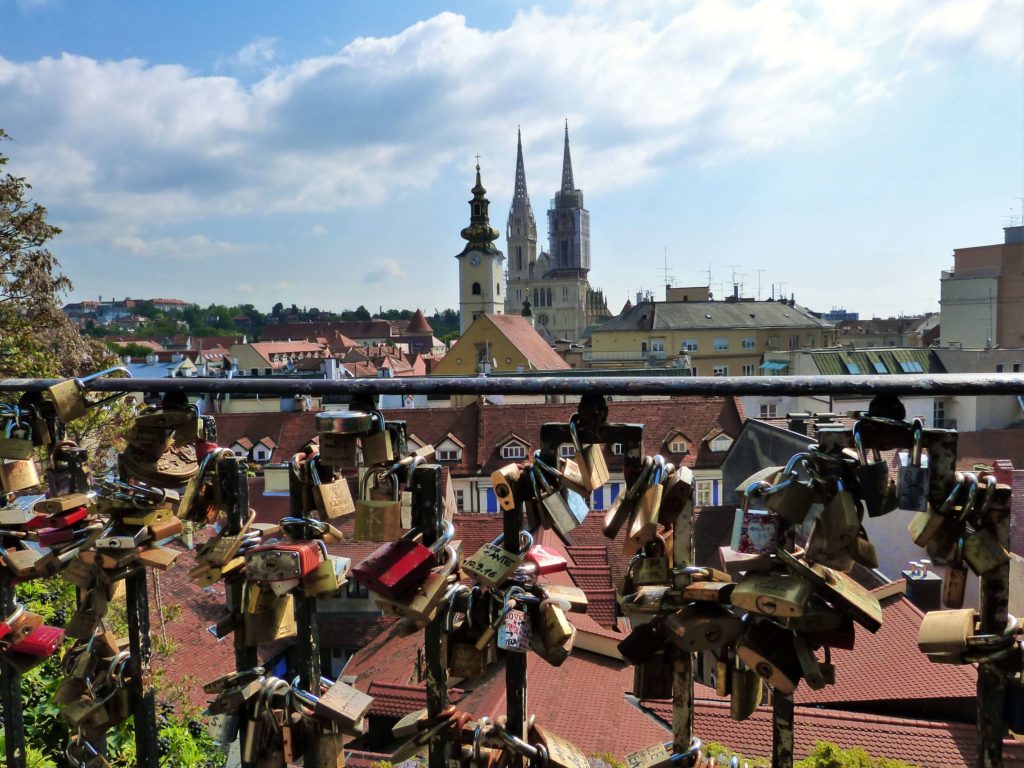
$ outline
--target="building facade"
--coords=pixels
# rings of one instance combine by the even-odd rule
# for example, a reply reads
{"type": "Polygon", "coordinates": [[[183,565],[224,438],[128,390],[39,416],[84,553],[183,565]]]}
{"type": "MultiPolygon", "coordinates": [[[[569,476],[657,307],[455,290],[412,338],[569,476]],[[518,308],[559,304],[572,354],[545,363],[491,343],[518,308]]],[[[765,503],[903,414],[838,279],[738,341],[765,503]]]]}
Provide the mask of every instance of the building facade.
{"type": "Polygon", "coordinates": [[[584,204],[583,192],[575,187],[566,125],[561,187],[555,195],[548,213],[549,242],[547,252],[538,252],[537,228],[527,189],[521,135],[518,140],[515,188],[507,223],[506,236],[509,261],[505,309],[506,314],[519,314],[524,301],[530,301],[537,331],[549,340],[566,339],[575,342],[583,337],[585,329],[599,319],[609,315],[603,293],[591,287],[588,278],[591,266],[590,215],[584,204]]]}
{"type": "Polygon", "coordinates": [[[504,256],[493,243],[501,235],[489,222],[489,200],[485,197],[486,191],[481,182],[479,161],[476,166],[476,183],[472,189],[473,197],[469,202],[471,212],[470,223],[460,234],[468,243],[456,257],[459,262],[460,334],[465,332],[476,318],[484,314],[494,315],[503,313],[505,303],[502,294],[504,256]]]}
{"type": "Polygon", "coordinates": [[[941,345],[978,349],[997,347],[1008,349],[1024,347],[1024,226],[1004,227],[1004,243],[998,244],[954,249],[954,268],[941,273],[941,345]]]}

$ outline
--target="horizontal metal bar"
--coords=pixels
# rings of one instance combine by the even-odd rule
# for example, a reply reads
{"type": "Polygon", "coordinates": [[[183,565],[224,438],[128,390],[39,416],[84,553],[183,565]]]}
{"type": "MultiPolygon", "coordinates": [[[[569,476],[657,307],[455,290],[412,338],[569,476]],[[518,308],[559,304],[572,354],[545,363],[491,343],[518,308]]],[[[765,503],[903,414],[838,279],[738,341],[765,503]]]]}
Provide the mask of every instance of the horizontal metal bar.
{"type": "MultiPolygon", "coordinates": [[[[190,394],[258,394],[279,396],[314,395],[441,394],[571,394],[638,395],[695,395],[702,396],[747,395],[1020,395],[1024,394],[1024,374],[938,374],[934,375],[709,377],[613,376],[590,375],[568,376],[423,377],[369,378],[334,380],[262,377],[145,379],[103,378],[88,382],[85,387],[88,391],[153,393],[175,391],[190,394]]],[[[0,392],[41,391],[58,382],[52,379],[0,379],[0,392]]]]}

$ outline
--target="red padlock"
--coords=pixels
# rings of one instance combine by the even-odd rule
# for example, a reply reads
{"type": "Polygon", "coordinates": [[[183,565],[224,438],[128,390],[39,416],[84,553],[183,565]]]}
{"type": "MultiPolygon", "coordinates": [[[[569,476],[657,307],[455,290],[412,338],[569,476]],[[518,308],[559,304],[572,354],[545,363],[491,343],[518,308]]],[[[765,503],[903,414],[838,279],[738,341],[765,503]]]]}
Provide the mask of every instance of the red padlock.
{"type": "Polygon", "coordinates": [[[245,570],[247,581],[268,582],[294,580],[300,579],[315,570],[327,557],[326,545],[321,539],[288,543],[274,543],[255,547],[245,553],[245,570]]]}
{"type": "Polygon", "coordinates": [[[25,608],[21,605],[17,605],[14,612],[11,615],[0,622],[0,641],[3,641],[11,632],[14,624],[21,616],[24,612],[25,608]]]}
{"type": "Polygon", "coordinates": [[[76,534],[76,530],[72,528],[56,528],[53,527],[40,529],[37,533],[37,538],[38,542],[41,547],[51,547],[69,542],[75,539],[76,534]]]}
{"type": "Polygon", "coordinates": [[[358,583],[384,598],[399,599],[423,584],[432,569],[437,563],[437,554],[454,538],[454,526],[448,521],[444,532],[429,549],[413,537],[421,534],[415,528],[396,542],[389,542],[381,546],[359,564],[350,570],[350,576],[358,583]]]}
{"type": "Polygon", "coordinates": [[[63,641],[65,633],[63,628],[41,625],[21,640],[8,647],[8,652],[24,654],[38,658],[44,658],[53,655],[60,647],[63,641]]]}
{"type": "Polygon", "coordinates": [[[567,570],[568,565],[567,560],[556,551],[543,545],[537,544],[528,550],[524,557],[524,564],[533,564],[529,570],[533,571],[538,575],[544,575],[567,570]]]}

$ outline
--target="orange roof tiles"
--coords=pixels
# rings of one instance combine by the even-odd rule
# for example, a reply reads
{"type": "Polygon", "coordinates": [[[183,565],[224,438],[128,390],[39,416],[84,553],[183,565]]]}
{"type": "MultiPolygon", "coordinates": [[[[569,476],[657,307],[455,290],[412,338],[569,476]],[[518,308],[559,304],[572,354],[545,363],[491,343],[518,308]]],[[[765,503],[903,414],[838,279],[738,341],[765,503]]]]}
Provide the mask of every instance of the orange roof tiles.
{"type": "Polygon", "coordinates": [[[406,334],[433,334],[433,330],[421,309],[417,308],[410,322],[403,332],[406,334]]]}
{"type": "MultiPolygon", "coordinates": [[[[973,763],[977,746],[976,728],[972,725],[892,718],[865,714],[836,712],[797,706],[795,710],[795,757],[804,758],[821,741],[829,741],[847,749],[861,747],[873,757],[899,758],[911,764],[936,768],[962,768],[973,763]]],[[[738,723],[730,718],[728,701],[695,700],[694,731],[699,738],[720,743],[748,758],[772,756],[772,716],[770,707],[761,707],[747,720],[738,723]]],[[[667,701],[644,701],[640,707],[670,726],[672,717],[671,703],[667,701]]],[[[1004,742],[1004,765],[1024,765],[1024,743],[1008,741],[1004,742]]]]}
{"type": "Polygon", "coordinates": [[[565,370],[571,367],[563,358],[558,355],[546,340],[538,333],[527,319],[519,315],[486,315],[486,317],[530,363],[536,370],[565,370]]]}

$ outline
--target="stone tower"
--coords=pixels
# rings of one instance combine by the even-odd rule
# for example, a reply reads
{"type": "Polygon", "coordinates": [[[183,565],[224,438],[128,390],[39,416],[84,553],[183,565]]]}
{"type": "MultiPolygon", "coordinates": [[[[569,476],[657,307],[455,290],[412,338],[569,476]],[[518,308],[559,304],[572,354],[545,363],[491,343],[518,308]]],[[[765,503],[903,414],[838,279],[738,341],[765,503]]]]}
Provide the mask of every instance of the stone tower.
{"type": "Polygon", "coordinates": [[[467,327],[481,314],[502,314],[504,303],[502,292],[504,255],[496,247],[494,242],[500,235],[499,231],[490,225],[488,212],[489,202],[485,196],[486,190],[482,185],[478,158],[476,168],[476,183],[472,189],[473,197],[469,202],[471,213],[469,226],[461,230],[461,235],[468,243],[456,257],[459,262],[460,310],[460,333],[464,333],[467,327]]]}
{"type": "Polygon", "coordinates": [[[508,217],[506,232],[508,260],[507,272],[508,282],[506,293],[506,313],[516,313],[529,295],[529,284],[537,256],[537,236],[535,220],[527,189],[521,135],[519,130],[517,140],[517,155],[514,194],[508,217]]]}

